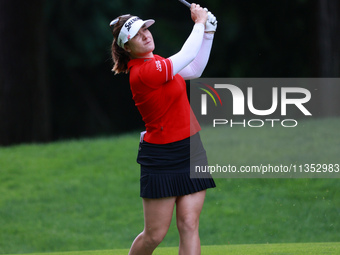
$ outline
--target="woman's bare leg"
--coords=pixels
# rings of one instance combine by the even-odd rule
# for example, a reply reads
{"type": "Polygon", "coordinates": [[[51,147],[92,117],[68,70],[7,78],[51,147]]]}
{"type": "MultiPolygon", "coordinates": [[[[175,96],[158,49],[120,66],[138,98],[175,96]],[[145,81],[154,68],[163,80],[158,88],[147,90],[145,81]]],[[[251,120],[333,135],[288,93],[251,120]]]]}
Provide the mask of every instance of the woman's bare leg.
{"type": "Polygon", "coordinates": [[[184,196],[178,197],[176,203],[176,211],[177,227],[179,232],[180,238],[179,251],[179,255],[201,255],[201,250],[199,234],[199,219],[200,215],[203,205],[205,197],[206,191],[204,190],[199,192],[184,196]]]}
{"type": "Polygon", "coordinates": [[[171,198],[151,199],[147,199],[143,198],[144,218],[144,228],[143,232],[138,235],[134,241],[130,249],[129,255],[151,255],[152,253],[164,238],[169,228],[171,221],[173,213],[176,197],[169,197],[171,198]]]}

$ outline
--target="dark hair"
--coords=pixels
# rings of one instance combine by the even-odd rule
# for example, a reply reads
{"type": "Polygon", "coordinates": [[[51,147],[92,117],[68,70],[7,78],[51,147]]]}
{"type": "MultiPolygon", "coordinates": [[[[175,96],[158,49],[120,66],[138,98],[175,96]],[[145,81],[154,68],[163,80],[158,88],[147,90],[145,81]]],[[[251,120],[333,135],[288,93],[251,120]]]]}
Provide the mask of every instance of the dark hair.
{"type": "Polygon", "coordinates": [[[127,65],[130,59],[130,56],[127,51],[120,47],[117,43],[118,36],[122,27],[127,20],[133,16],[131,15],[123,15],[117,18],[118,22],[111,27],[112,28],[112,32],[114,37],[111,48],[112,59],[114,64],[113,67],[112,71],[116,74],[118,74],[122,72],[124,73],[128,73],[129,72],[128,67],[127,65]]]}

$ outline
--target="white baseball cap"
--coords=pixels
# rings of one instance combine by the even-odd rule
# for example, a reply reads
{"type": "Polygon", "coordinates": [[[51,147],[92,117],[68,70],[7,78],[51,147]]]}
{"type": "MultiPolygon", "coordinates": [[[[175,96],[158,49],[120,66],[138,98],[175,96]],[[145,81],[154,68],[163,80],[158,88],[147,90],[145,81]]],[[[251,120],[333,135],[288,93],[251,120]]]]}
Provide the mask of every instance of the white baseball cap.
{"type": "MultiPolygon", "coordinates": [[[[133,16],[127,20],[122,27],[119,34],[117,39],[117,43],[120,47],[124,48],[124,44],[133,38],[138,32],[140,28],[145,24],[146,28],[150,27],[151,25],[155,23],[155,21],[151,19],[144,21],[138,17],[137,16],[133,16]]],[[[112,21],[111,20],[110,26],[112,26],[119,21],[116,19],[112,21]]]]}

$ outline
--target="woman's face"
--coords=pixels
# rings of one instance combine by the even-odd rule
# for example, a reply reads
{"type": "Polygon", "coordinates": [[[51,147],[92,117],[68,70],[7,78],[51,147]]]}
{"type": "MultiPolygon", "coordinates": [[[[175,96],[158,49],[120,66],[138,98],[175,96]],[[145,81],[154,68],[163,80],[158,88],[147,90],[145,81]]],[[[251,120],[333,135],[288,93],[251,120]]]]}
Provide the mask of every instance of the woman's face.
{"type": "Polygon", "coordinates": [[[129,42],[125,44],[125,50],[128,51],[132,59],[137,58],[144,58],[153,57],[153,53],[152,53],[155,47],[152,35],[150,31],[144,26],[141,27],[139,31],[129,42]]]}

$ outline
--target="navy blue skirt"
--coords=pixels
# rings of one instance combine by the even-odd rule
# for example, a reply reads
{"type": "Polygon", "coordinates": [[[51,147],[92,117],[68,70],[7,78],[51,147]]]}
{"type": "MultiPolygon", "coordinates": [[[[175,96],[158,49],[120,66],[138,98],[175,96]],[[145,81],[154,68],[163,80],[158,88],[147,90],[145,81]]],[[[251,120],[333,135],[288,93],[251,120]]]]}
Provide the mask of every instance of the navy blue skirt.
{"type": "Polygon", "coordinates": [[[215,183],[210,174],[206,173],[202,176],[195,176],[195,178],[190,178],[190,166],[192,169],[195,165],[204,166],[208,165],[206,153],[200,138],[199,132],[191,137],[180,141],[166,144],[152,144],[144,141],[140,143],[137,161],[141,166],[140,189],[140,196],[144,198],[158,198],[187,195],[210,188],[216,187],[215,183]]]}

